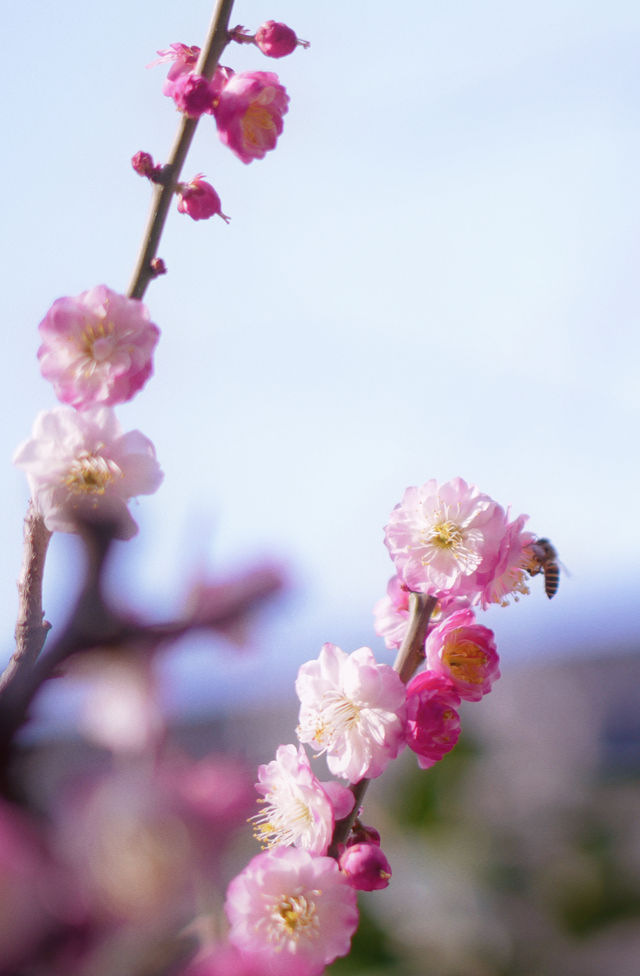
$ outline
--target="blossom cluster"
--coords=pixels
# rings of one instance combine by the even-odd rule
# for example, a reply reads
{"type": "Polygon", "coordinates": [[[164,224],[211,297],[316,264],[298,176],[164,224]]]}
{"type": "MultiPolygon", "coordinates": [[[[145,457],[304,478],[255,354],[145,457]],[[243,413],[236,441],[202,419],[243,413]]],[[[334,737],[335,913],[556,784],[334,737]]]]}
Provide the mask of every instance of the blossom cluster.
{"type": "Polygon", "coordinates": [[[475,609],[525,593],[527,575],[532,575],[533,534],[524,531],[525,515],[510,521],[508,513],[491,498],[458,478],[441,486],[432,480],[419,489],[409,488],[391,516],[384,535],[396,569],[385,599],[375,606],[376,628],[391,648],[403,646],[409,627],[411,592],[431,599],[432,613],[420,653],[425,665],[405,685],[393,667],[376,661],[371,648],[363,647],[348,655],[334,644],[325,644],[317,658],[300,666],[295,687],[300,702],[297,745],[280,745],[272,762],[259,767],[257,786],[261,811],[253,819],[255,836],[265,848],[229,886],[226,905],[231,941],[246,958],[266,965],[271,959],[279,972],[313,976],[347,948],[358,919],[348,889],[371,891],[388,886],[392,870],[381,848],[379,832],[360,823],[353,787],[376,776],[407,746],[416,754],[419,767],[427,770],[453,749],[460,735],[460,702],[478,702],[501,674],[493,631],[476,622],[475,609]],[[330,773],[351,785],[349,790],[339,782],[321,782],[314,774],[304,745],[325,756],[330,773]],[[347,822],[346,840],[335,843],[337,825],[347,822]],[[338,860],[333,867],[327,853],[338,860]]]}
{"type": "Polygon", "coordinates": [[[113,520],[116,536],[127,539],[138,531],[126,503],[137,495],[153,493],[159,486],[163,477],[152,442],[137,429],[123,434],[112,407],[130,400],[144,385],[153,372],[153,356],[160,334],[143,302],[116,293],[103,284],[76,296],[57,299],[39,325],[42,342],[38,352],[42,375],[52,383],[54,392],[65,405],[37,415],[31,437],[18,447],[13,462],[26,472],[34,505],[50,531],[75,532],[80,518],[107,517],[113,520]]]}
{"type": "MultiPolygon", "coordinates": [[[[164,63],[170,64],[162,91],[187,118],[196,119],[208,114],[214,118],[220,140],[245,164],[264,158],[267,152],[274,149],[283,129],[283,118],[288,110],[289,96],[275,73],[262,71],[235,72],[231,67],[218,65],[210,79],[197,71],[201,50],[198,46],[175,42],[166,49],[157,52],[159,56],[149,67],[164,63]]],[[[300,40],[288,25],[271,20],[261,25],[253,36],[240,25],[230,32],[230,39],[239,43],[254,44],[268,58],[281,58],[292,53],[297,46],[308,47],[308,42],[300,40]]],[[[188,183],[177,183],[178,210],[198,221],[218,214],[227,223],[230,219],[223,213],[220,197],[213,186],[199,174],[188,183]]],[[[162,167],[156,166],[148,152],[137,152],[131,160],[136,173],[156,183],[163,182],[162,167]]]]}
{"type": "MultiPolygon", "coordinates": [[[[363,824],[361,801],[367,782],[378,777],[408,747],[427,770],[453,750],[461,733],[460,704],[482,700],[501,674],[494,633],[476,620],[476,612],[528,593],[527,582],[549,557],[549,544],[525,530],[526,516],[515,517],[476,487],[459,478],[407,488],[385,527],[385,542],[395,568],[384,599],[375,606],[375,630],[399,655],[394,666],[376,661],[372,648],[361,647],[349,654],[330,642],[299,668],[295,688],[300,703],[295,743],[281,744],[257,772],[258,813],[250,818],[261,850],[229,884],[225,902],[228,936],[198,953],[179,976],[319,976],[334,959],[347,953],[358,923],[357,892],[385,889],[393,876],[376,828],[363,824]],[[413,648],[416,596],[429,608],[429,618],[413,648]],[[319,779],[311,761],[323,755],[333,780],[319,779]]],[[[0,883],[16,892],[16,933],[0,932],[0,950],[12,965],[30,941],[47,940],[53,891],[62,874],[73,882],[62,887],[59,916],[85,926],[99,956],[104,929],[129,923],[186,930],[181,906],[189,900],[195,862],[208,871],[246,798],[237,770],[203,764],[156,762],[145,777],[113,774],[88,785],[53,822],[46,857],[32,841],[32,827],[11,809],[0,806],[0,883]],[[42,919],[28,904],[43,898],[42,919]]],[[[39,367],[63,405],[37,416],[31,437],[19,447],[13,460],[26,473],[35,508],[50,531],[76,532],[82,519],[108,517],[122,539],[138,531],[127,502],[157,489],[163,478],[152,442],[137,429],[123,434],[113,408],[132,399],[151,377],[159,332],[142,302],[102,286],[55,301],[40,324],[39,367]]],[[[264,157],[278,142],[290,99],[275,73],[216,67],[212,78],[199,73],[200,48],[174,42],[156,61],[170,65],[162,91],[189,120],[212,115],[221,141],[245,164],[264,157]]],[[[117,660],[116,653],[104,673],[98,708],[85,721],[85,733],[113,750],[158,749],[164,725],[148,694],[148,669],[117,660]],[[134,675],[126,693],[122,693],[122,674],[134,675]]],[[[227,222],[217,190],[200,174],[182,183],[144,151],[131,159],[135,172],[178,197],[178,210],[199,221],[217,215],[227,222]]],[[[236,26],[227,39],[256,46],[266,56],[279,59],[306,44],[286,25],[268,20],[253,34],[236,26]]],[[[212,593],[202,591],[192,607],[195,625],[212,593]]],[[[156,275],[165,269],[161,258],[150,261],[156,275]]]]}

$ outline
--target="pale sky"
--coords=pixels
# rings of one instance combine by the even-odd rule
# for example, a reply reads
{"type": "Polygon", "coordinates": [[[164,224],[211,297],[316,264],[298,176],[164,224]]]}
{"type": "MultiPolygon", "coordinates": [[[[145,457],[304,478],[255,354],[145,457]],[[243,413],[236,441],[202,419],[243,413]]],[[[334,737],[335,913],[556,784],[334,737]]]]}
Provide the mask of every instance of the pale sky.
{"type": "MultiPolygon", "coordinates": [[[[638,482],[640,142],[638,121],[640,8],[635,2],[544,0],[535,4],[411,1],[397,10],[381,3],[238,0],[231,22],[254,28],[269,18],[287,21],[312,47],[276,63],[247,48],[228,48],[222,60],[237,70],[276,70],[292,99],[279,146],[264,160],[245,166],[219,143],[212,120],[202,121],[183,176],[203,172],[216,187],[231,221],[194,222],[172,211],[161,250],[170,274],[150,286],[145,300],[162,332],[154,379],[119,415],[126,429],[137,427],[153,440],[167,478],[159,492],[134,507],[141,535],[121,548],[128,563],[113,574],[129,602],[159,616],[171,615],[192,562],[204,558],[222,570],[270,553],[288,563],[297,592],[263,633],[262,652],[241,668],[290,674],[327,639],[353,651],[353,641],[380,648],[369,614],[393,570],[382,541],[382,526],[407,485],[460,475],[517,512],[529,512],[531,529],[552,539],[570,573],[551,603],[538,586],[528,602],[492,618],[504,660],[632,639],[638,628],[637,591],[640,533],[632,503],[638,482]]],[[[6,656],[11,651],[26,483],[9,461],[17,444],[28,436],[36,412],[56,405],[51,387],[38,375],[36,326],[53,300],[101,284],[125,291],[145,222],[150,192],[128,163],[139,148],[162,160],[173,141],[177,113],[160,91],[166,68],[144,69],[172,41],[201,44],[210,18],[209,0],[47,4],[33,1],[8,7],[4,73],[11,93],[3,102],[5,150],[0,161],[5,192],[0,247],[5,284],[0,297],[6,340],[1,457],[5,458],[0,557],[6,656]]],[[[55,624],[75,569],[69,539],[55,539],[45,585],[45,610],[55,624]]]]}

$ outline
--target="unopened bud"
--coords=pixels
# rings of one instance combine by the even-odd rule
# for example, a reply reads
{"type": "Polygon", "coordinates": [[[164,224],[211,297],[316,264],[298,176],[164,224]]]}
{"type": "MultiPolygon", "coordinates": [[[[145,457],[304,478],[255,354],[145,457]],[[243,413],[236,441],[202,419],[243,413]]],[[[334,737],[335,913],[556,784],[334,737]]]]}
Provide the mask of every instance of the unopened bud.
{"type": "Polygon", "coordinates": [[[285,24],[271,20],[266,22],[259,27],[255,35],[255,43],[266,56],[274,58],[281,58],[293,52],[298,45],[307,48],[310,42],[299,40],[292,29],[285,24]]]}
{"type": "Polygon", "coordinates": [[[348,846],[341,855],[339,861],[340,869],[346,874],[348,883],[357,890],[371,891],[386,888],[391,877],[391,868],[384,854],[378,845],[370,843],[362,843],[348,846]]]}

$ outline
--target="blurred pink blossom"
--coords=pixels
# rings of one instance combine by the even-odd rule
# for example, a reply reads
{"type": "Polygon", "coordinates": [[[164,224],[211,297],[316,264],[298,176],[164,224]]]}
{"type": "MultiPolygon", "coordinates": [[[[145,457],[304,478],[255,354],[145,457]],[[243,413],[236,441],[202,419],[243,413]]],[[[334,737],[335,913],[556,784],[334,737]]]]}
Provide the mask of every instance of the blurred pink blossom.
{"type": "Polygon", "coordinates": [[[265,846],[291,845],[309,850],[313,854],[322,855],[326,853],[332,838],[335,821],[348,815],[353,806],[354,798],[350,790],[336,783],[332,784],[332,794],[331,798],[312,770],[306,753],[302,745],[298,749],[293,745],[282,745],[276,750],[276,759],[258,768],[258,782],[255,787],[264,799],[257,801],[263,804],[261,812],[253,818],[255,836],[265,846]],[[339,804],[337,811],[333,803],[339,804]]]}
{"type": "Polygon", "coordinates": [[[444,674],[435,671],[427,670],[416,675],[407,685],[407,744],[417,754],[419,766],[424,769],[430,768],[455,746],[460,734],[460,721],[457,709],[460,704],[461,699],[452,681],[444,674]]]}
{"type": "MultiPolygon", "coordinates": [[[[49,904],[53,892],[49,890],[53,877],[48,859],[45,855],[41,839],[20,811],[4,801],[0,801],[0,972],[7,973],[15,971],[11,968],[15,964],[17,972],[19,959],[31,944],[45,933],[51,922],[48,912],[49,904]]],[[[58,904],[61,908],[63,899],[58,898],[58,904]]]]}
{"type": "Polygon", "coordinates": [[[230,924],[229,940],[245,954],[264,964],[267,972],[284,976],[319,976],[333,960],[348,953],[352,936],[357,926],[358,918],[355,892],[347,883],[335,860],[328,857],[314,857],[308,852],[297,848],[277,847],[257,855],[229,885],[225,907],[230,924]]]}
{"type": "Polygon", "coordinates": [[[214,113],[220,138],[244,163],[263,158],[269,150],[273,149],[283,128],[283,115],[287,112],[289,99],[284,87],[280,85],[276,74],[268,72],[243,72],[234,75],[227,83],[220,93],[214,113]]]}
{"type": "Polygon", "coordinates": [[[476,624],[473,610],[467,609],[452,614],[428,635],[425,645],[427,668],[444,675],[452,682],[461,698],[470,701],[477,701],[490,691],[493,683],[500,677],[499,662],[493,632],[486,627],[476,624]]]}
{"type": "Polygon", "coordinates": [[[79,722],[80,731],[90,740],[111,750],[115,753],[141,753],[157,744],[165,730],[165,720],[156,694],[155,684],[149,661],[132,654],[129,647],[120,653],[101,654],[96,651],[79,659],[75,673],[89,679],[89,688],[84,701],[79,722]]]}
{"type": "Polygon", "coordinates": [[[370,648],[362,647],[349,655],[333,644],[325,644],[317,660],[307,662],[300,667],[296,683],[296,691],[301,702],[297,732],[299,740],[310,744],[314,750],[326,753],[328,767],[332,774],[357,783],[361,778],[376,778],[404,746],[405,706],[406,690],[397,673],[388,665],[377,663],[370,648]]]}
{"type": "Polygon", "coordinates": [[[271,976],[272,970],[263,965],[255,959],[242,954],[236,947],[225,943],[220,943],[201,952],[178,976],[271,976]]]}
{"type": "Polygon", "coordinates": [[[186,214],[195,220],[207,219],[218,214],[227,224],[231,218],[222,213],[220,197],[212,185],[202,178],[203,174],[198,174],[188,183],[179,184],[178,191],[179,198],[178,211],[186,214]]]}
{"type": "Polygon", "coordinates": [[[138,495],[153,493],[160,485],[163,475],[156,459],[154,445],[137,430],[122,433],[112,408],[105,407],[79,412],[69,407],[59,407],[36,416],[31,438],[19,446],[14,456],[14,463],[26,473],[34,502],[50,531],[77,532],[77,518],[106,517],[117,520],[116,532],[117,538],[129,538],[137,532],[137,526],[127,509],[127,500],[138,495]]]}
{"type": "Polygon", "coordinates": [[[42,343],[38,351],[42,375],[53,383],[56,394],[60,400],[82,410],[95,405],[113,405],[127,401],[142,387],[152,373],[152,357],[160,334],[157,326],[150,321],[147,308],[141,301],[124,297],[102,284],[75,297],[64,297],[55,301],[39,325],[42,343]]]}
{"type": "Polygon", "coordinates": [[[392,512],[385,530],[385,541],[400,577],[410,590],[436,596],[466,596],[471,598],[478,593],[478,584],[474,582],[476,573],[494,565],[507,525],[505,512],[496,502],[459,477],[441,485],[432,479],[420,487],[408,487],[401,501],[392,512]]]}

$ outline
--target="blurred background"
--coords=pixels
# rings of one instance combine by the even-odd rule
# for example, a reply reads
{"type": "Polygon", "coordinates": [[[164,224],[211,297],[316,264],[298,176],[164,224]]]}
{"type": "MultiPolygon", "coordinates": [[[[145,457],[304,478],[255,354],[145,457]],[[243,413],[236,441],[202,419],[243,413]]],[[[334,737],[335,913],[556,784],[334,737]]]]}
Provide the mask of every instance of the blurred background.
{"type": "MultiPolygon", "coordinates": [[[[632,507],[638,478],[640,193],[638,124],[640,7],[632,2],[449,3],[413,0],[395,11],[380,2],[308,4],[238,0],[231,20],[253,29],[268,18],[286,21],[313,46],[275,63],[249,48],[228,48],[222,60],[237,70],[276,70],[292,99],[277,151],[246,167],[219,143],[212,120],[202,120],[183,176],[205,173],[232,219],[196,223],[172,210],[160,251],[170,272],[149,287],[145,300],[162,332],[153,381],[118,413],[125,429],[139,428],[154,441],[166,478],[158,493],[133,507],[141,533],[119,549],[109,576],[114,598],[151,618],[173,617],[198,574],[224,575],[265,559],[286,567],[290,590],[261,620],[241,654],[224,640],[188,639],[162,662],[163,695],[176,715],[204,722],[251,702],[259,717],[238,724],[262,730],[272,707],[295,713],[292,684],[298,666],[329,640],[349,651],[365,643],[391,661],[372,628],[371,609],[392,573],[381,530],[407,485],[462,476],[530,520],[530,529],[553,540],[566,570],[551,603],[536,579],[531,597],[482,619],[496,631],[504,678],[488,700],[472,708],[467,743],[420,783],[452,779],[450,849],[500,853],[493,877],[495,904],[461,876],[460,888],[491,914],[485,968],[419,943],[398,973],[419,974],[421,953],[430,948],[434,974],[573,972],[535,911],[507,893],[521,882],[546,910],[562,885],[538,876],[523,838],[544,846],[532,790],[515,789],[535,756],[554,784],[544,788],[571,884],[588,898],[596,885],[585,851],[617,849],[602,870],[627,913],[640,905],[637,834],[628,833],[640,764],[637,677],[639,523],[632,507]],[[530,921],[535,943],[555,946],[556,964],[518,954],[504,932],[526,931],[530,921]],[[485,764],[501,763],[489,792],[467,793],[466,777],[483,784],[485,764]],[[499,820],[511,831],[508,841],[487,839],[499,820]],[[583,759],[561,759],[567,739],[583,759]],[[519,918],[500,928],[506,904],[519,918]]],[[[36,366],[37,325],[54,299],[101,283],[126,291],[145,221],[151,191],[128,162],[139,148],[165,159],[178,118],[161,90],[165,67],[145,68],[170,42],[201,43],[211,14],[210,1],[54,5],[33,1],[6,9],[5,71],[11,94],[3,102],[5,145],[0,164],[5,191],[0,249],[5,281],[0,306],[6,336],[0,453],[6,461],[0,532],[0,586],[6,658],[10,655],[27,484],[9,460],[39,411],[56,405],[36,366]]],[[[45,612],[56,628],[63,620],[79,576],[76,539],[54,537],[45,580],[45,612]]],[[[57,688],[46,705],[48,727],[74,724],[75,694],[57,688]]],[[[565,923],[561,908],[551,921],[574,948],[589,927],[565,923]]],[[[618,909],[595,910],[593,899],[582,915],[605,931],[618,909]]],[[[267,761],[278,742],[276,729],[252,759],[267,761]]],[[[469,906],[454,900],[456,920],[469,918],[469,906]]],[[[452,870],[445,846],[437,858],[445,875],[452,870]]],[[[399,830],[412,862],[406,823],[399,830]]]]}

